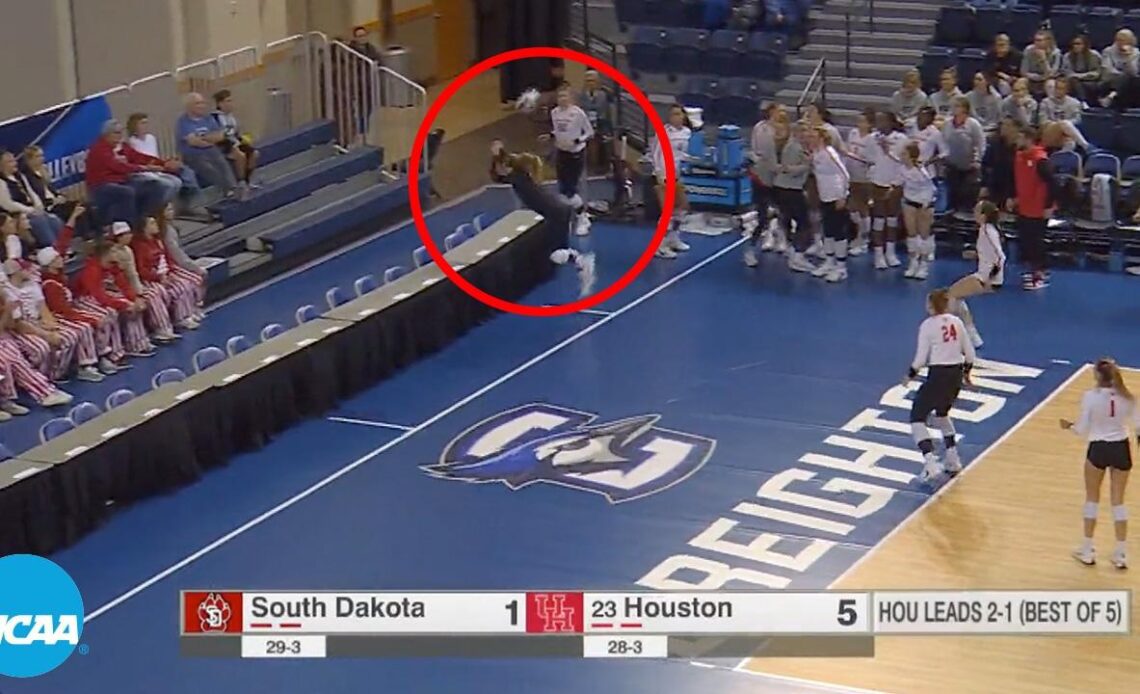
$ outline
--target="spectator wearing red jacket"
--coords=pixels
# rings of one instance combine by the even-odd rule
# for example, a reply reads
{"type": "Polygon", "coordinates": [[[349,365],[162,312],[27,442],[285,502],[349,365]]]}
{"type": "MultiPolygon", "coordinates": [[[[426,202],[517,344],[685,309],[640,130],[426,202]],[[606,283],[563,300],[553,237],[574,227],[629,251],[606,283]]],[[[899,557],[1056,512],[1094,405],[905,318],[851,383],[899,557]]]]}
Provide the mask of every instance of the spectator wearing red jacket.
{"type": "Polygon", "coordinates": [[[200,276],[179,267],[164,244],[158,222],[155,218],[148,218],[142,232],[134,234],[131,244],[139,276],[145,288],[166,298],[170,317],[179,327],[189,330],[197,329],[203,316],[197,309],[201,300],[202,280],[200,276]]]}
{"type": "Polygon", "coordinates": [[[138,272],[138,264],[132,249],[132,242],[135,234],[126,224],[114,224],[111,235],[114,246],[114,261],[126,278],[134,294],[145,303],[145,320],[153,341],[159,344],[169,344],[181,338],[175,333],[169,310],[170,299],[167,290],[163,285],[155,283],[145,284],[138,272]]]}
{"type": "Polygon", "coordinates": [[[172,192],[157,174],[165,171],[160,161],[135,152],[123,144],[124,132],[118,121],[110,120],[103,125],[103,135],[88,149],[85,178],[88,193],[98,209],[104,226],[116,221],[138,223],[143,215],[156,213],[177,194],[177,188],[172,192]]]}
{"type": "Polygon", "coordinates": [[[76,306],[82,310],[101,314],[106,311],[114,311],[121,324],[123,342],[127,355],[133,357],[147,357],[155,355],[155,349],[148,336],[144,322],[145,302],[134,291],[124,273],[114,264],[112,243],[100,242],[86,260],[73,285],[76,306]]]}
{"type": "Polygon", "coordinates": [[[98,369],[104,374],[110,375],[118,372],[125,355],[123,348],[118,312],[112,309],[101,307],[97,310],[80,307],[69,287],[63,257],[54,247],[39,250],[37,261],[41,268],[42,290],[48,307],[60,323],[74,327],[84,326],[93,333],[95,351],[98,356],[98,369]]]}
{"type": "Polygon", "coordinates": [[[1038,141],[1036,128],[1026,127],[1021,130],[1018,148],[1014,161],[1014,179],[1016,198],[1007,203],[1009,209],[1017,214],[1016,227],[1023,258],[1029,272],[1023,275],[1023,288],[1030,290],[1042,289],[1048,286],[1045,238],[1048,219],[1054,211],[1052,190],[1053,184],[1053,170],[1045,150],[1038,141]]]}

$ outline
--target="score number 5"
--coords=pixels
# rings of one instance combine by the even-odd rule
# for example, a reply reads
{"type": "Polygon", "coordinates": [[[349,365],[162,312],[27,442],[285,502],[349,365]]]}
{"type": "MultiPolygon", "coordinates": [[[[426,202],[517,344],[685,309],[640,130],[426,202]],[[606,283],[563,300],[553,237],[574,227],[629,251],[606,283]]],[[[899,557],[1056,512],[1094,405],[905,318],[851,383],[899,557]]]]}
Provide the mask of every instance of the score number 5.
{"type": "Polygon", "coordinates": [[[857,600],[853,599],[840,599],[838,605],[838,610],[837,621],[840,626],[849,627],[855,625],[858,620],[857,604],[857,600]]]}

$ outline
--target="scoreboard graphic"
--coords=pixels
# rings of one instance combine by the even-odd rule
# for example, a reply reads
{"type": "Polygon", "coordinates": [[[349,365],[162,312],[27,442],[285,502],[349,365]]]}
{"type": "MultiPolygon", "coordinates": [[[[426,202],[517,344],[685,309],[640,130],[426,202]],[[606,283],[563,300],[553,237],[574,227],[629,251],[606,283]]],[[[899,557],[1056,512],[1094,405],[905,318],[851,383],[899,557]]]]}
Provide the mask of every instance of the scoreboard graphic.
{"type": "Polygon", "coordinates": [[[318,592],[186,591],[181,594],[181,648],[184,655],[198,657],[277,658],[408,658],[412,657],[555,658],[873,657],[876,635],[1129,635],[1132,597],[1128,591],[890,591],[868,592],[708,592],[676,593],[559,591],[495,592],[318,592]]]}

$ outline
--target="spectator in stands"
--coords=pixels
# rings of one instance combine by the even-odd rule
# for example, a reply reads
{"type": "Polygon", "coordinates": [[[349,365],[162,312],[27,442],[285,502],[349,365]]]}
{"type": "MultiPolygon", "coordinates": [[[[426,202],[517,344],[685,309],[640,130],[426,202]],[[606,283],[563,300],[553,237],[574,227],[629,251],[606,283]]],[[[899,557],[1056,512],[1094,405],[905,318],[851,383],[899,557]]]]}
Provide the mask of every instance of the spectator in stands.
{"type": "Polygon", "coordinates": [[[191,93],[185,99],[186,111],[178,120],[176,130],[183,161],[194,170],[200,181],[220,189],[228,197],[238,196],[245,198],[249,192],[245,186],[239,186],[233,168],[219,147],[226,139],[225,129],[210,112],[208,103],[199,93],[191,93]]]}
{"type": "Polygon", "coordinates": [[[1016,197],[1007,202],[1007,209],[1018,214],[1016,227],[1023,260],[1029,271],[1023,275],[1023,288],[1027,290],[1039,290],[1048,286],[1045,234],[1047,229],[1047,220],[1053,212],[1053,171],[1044,148],[1038,142],[1036,129],[1028,126],[1022,126],[1014,166],[1014,178],[1016,197]]]}
{"type": "Polygon", "coordinates": [[[197,330],[203,317],[199,310],[202,297],[202,281],[198,274],[182,270],[175,262],[164,245],[158,220],[154,218],[148,218],[143,229],[134,235],[131,244],[144,290],[151,292],[164,300],[170,320],[184,330],[197,330]]]}
{"type": "Polygon", "coordinates": [[[1024,77],[1015,81],[1012,93],[1002,100],[1002,117],[1014,120],[1021,127],[1034,126],[1038,121],[1038,113],[1039,105],[1030,92],[1029,83],[1024,77]]]}
{"type": "Polygon", "coordinates": [[[1062,58],[1052,33],[1046,30],[1039,30],[1034,36],[1033,44],[1027,47],[1024,53],[1020,69],[1022,77],[1028,80],[1030,91],[1037,99],[1046,96],[1046,83],[1060,75],[1062,58]]]}
{"type": "Polygon", "coordinates": [[[42,288],[47,306],[60,321],[75,326],[85,326],[92,331],[95,350],[98,360],[98,369],[102,374],[111,375],[126,367],[123,361],[125,357],[117,312],[105,309],[93,310],[90,306],[82,307],[76,302],[69,285],[69,279],[66,273],[63,256],[53,247],[39,250],[37,261],[41,269],[42,288]]]}
{"type": "Polygon", "coordinates": [[[182,269],[196,274],[201,278],[203,285],[207,275],[206,270],[200,266],[183,250],[178,228],[177,229],[175,210],[172,205],[168,205],[163,214],[158,218],[158,222],[165,247],[173,259],[175,265],[182,269]]]}
{"type": "Polygon", "coordinates": [[[985,70],[990,81],[1001,96],[1007,96],[1012,92],[1013,84],[1020,75],[1022,59],[1020,52],[1012,47],[1009,36],[1005,33],[996,35],[992,46],[986,54],[985,70]]]}
{"type": "Polygon", "coordinates": [[[46,210],[50,212],[60,219],[66,221],[72,216],[72,212],[78,203],[68,199],[54,190],[50,173],[47,169],[43,149],[35,144],[25,148],[20,166],[20,170],[32,193],[42,201],[46,210]]]}
{"type": "Polygon", "coordinates": [[[919,71],[915,69],[910,69],[903,75],[901,87],[893,95],[891,101],[891,112],[907,127],[913,126],[914,120],[919,110],[930,104],[926,94],[921,90],[921,77],[919,71]]]}
{"type": "MultiPolygon", "coordinates": [[[[161,156],[157,139],[149,129],[149,116],[144,113],[133,113],[128,117],[126,129],[128,137],[127,144],[134,151],[152,159],[161,161],[167,175],[178,178],[179,196],[184,211],[195,211],[201,190],[194,170],[176,158],[165,158],[161,156]]],[[[168,185],[175,185],[172,180],[168,185]]]]}
{"type": "Polygon", "coordinates": [[[247,188],[254,188],[252,178],[257,166],[258,153],[252,142],[252,135],[243,133],[234,111],[233,97],[230,90],[222,89],[214,95],[216,107],[214,115],[223,130],[225,138],[218,146],[232,163],[237,178],[247,188]]]}
{"type": "Polygon", "coordinates": [[[369,32],[367,28],[363,26],[356,26],[353,30],[353,34],[352,38],[349,42],[349,46],[355,51],[369,59],[379,63],[382,57],[379,51],[376,47],[369,39],[369,32]]]}
{"type": "Polygon", "coordinates": [[[1102,62],[1101,55],[1090,47],[1088,36],[1082,34],[1074,37],[1070,45],[1070,50],[1062,57],[1061,75],[1070,81],[1071,90],[1075,97],[1086,103],[1092,102],[1098,97],[1102,73],[1102,62]]]}
{"type": "Polygon", "coordinates": [[[979,72],[974,75],[973,88],[966,96],[970,104],[971,114],[983,127],[988,132],[996,130],[1001,121],[1001,100],[991,86],[988,78],[983,72],[979,72]]]}
{"type": "Polygon", "coordinates": [[[9,213],[26,215],[31,225],[31,229],[37,244],[42,247],[52,245],[62,229],[64,221],[49,212],[43,200],[36,194],[20,171],[15,157],[11,152],[0,150],[0,208],[9,213]]]}
{"type": "Polygon", "coordinates": [[[164,287],[149,284],[144,281],[132,245],[135,234],[141,233],[150,220],[145,220],[137,233],[125,225],[114,225],[111,236],[114,247],[112,256],[117,266],[122,269],[128,290],[123,290],[128,299],[141,299],[145,305],[145,321],[153,341],[161,345],[173,343],[181,337],[175,333],[169,310],[169,297],[164,287]]]}
{"type": "Polygon", "coordinates": [[[795,39],[796,45],[800,45],[804,29],[804,7],[796,0],[765,0],[765,22],[769,27],[786,32],[791,39],[795,39]]]}
{"type": "Polygon", "coordinates": [[[970,102],[964,97],[959,97],[954,104],[951,118],[945,123],[942,134],[946,152],[945,161],[945,175],[952,209],[956,212],[968,212],[973,210],[976,202],[981,170],[986,148],[985,130],[978,121],[970,115],[970,102]]]}
{"type": "Polygon", "coordinates": [[[734,0],[728,23],[729,28],[740,31],[751,31],[761,26],[764,15],[764,9],[758,0],[734,0]]]}
{"type": "Polygon", "coordinates": [[[126,153],[131,150],[123,146],[124,133],[121,124],[115,120],[109,120],[103,125],[102,136],[88,149],[85,178],[88,193],[99,210],[104,225],[117,221],[132,223],[149,210],[161,209],[172,189],[157,177],[142,175],[163,172],[163,167],[156,164],[144,164],[132,162],[126,153]]]}
{"type": "Polygon", "coordinates": [[[27,409],[16,403],[17,388],[24,391],[42,407],[56,407],[70,404],[72,396],[56,388],[45,375],[32,366],[21,351],[16,330],[17,313],[18,307],[15,301],[8,298],[4,292],[0,292],[0,377],[0,410],[9,415],[23,415],[28,413],[27,409]]]}
{"type": "Polygon", "coordinates": [[[938,118],[945,119],[951,117],[955,101],[963,95],[957,86],[957,71],[951,67],[942,71],[940,75],[940,90],[932,93],[929,98],[930,104],[934,109],[938,118]]]}
{"type": "Polygon", "coordinates": [[[825,144],[834,147],[840,154],[844,154],[846,145],[845,140],[832,122],[832,117],[829,111],[819,103],[809,103],[804,110],[804,121],[807,126],[808,133],[818,130],[823,130],[828,140],[825,144]]]}
{"type": "Polygon", "coordinates": [[[999,124],[999,128],[989,136],[983,160],[983,187],[979,193],[979,197],[990,200],[1001,209],[1006,209],[1008,200],[1014,196],[1013,177],[1013,164],[1020,132],[1019,127],[1012,119],[1003,119],[999,124]]]}
{"type": "Polygon", "coordinates": [[[1042,100],[1039,105],[1039,120],[1043,127],[1049,123],[1055,123],[1059,125],[1067,137],[1071,138],[1073,142],[1083,150],[1088,150],[1090,145],[1078,128],[1082,116],[1084,105],[1077,99],[1069,95],[1069,81],[1063,78],[1049,81],[1047,86],[1050,96],[1042,100]]]}
{"type": "Polygon", "coordinates": [[[117,266],[112,242],[99,241],[89,255],[75,280],[74,288],[78,306],[83,309],[99,313],[113,312],[121,322],[123,344],[128,357],[152,357],[156,351],[148,336],[144,320],[146,303],[135,294],[124,272],[117,266]]]}
{"type": "MultiPolygon", "coordinates": [[[[19,213],[9,213],[0,211],[0,238],[3,242],[4,259],[18,259],[26,257],[32,253],[36,247],[36,242],[30,231],[30,225],[26,215],[19,213]]],[[[0,273],[0,278],[4,277],[0,273]]]]}
{"type": "Polygon", "coordinates": [[[1116,33],[1114,43],[1102,51],[1103,84],[1101,90],[1105,95],[1101,100],[1102,106],[1127,109],[1140,102],[1140,53],[1137,49],[1136,35],[1129,29],[1122,29],[1116,33]]]}

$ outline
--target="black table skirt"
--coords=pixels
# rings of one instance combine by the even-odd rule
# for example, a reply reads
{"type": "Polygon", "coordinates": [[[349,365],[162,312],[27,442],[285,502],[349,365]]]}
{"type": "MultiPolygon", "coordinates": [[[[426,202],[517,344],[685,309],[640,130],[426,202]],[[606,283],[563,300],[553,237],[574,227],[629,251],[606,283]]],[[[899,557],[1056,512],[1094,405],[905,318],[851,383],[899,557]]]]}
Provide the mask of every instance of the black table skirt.
{"type": "MultiPolygon", "coordinates": [[[[343,399],[367,389],[418,360],[440,350],[497,313],[444,280],[358,323],[345,323],[342,330],[230,383],[206,390],[62,464],[0,490],[0,553],[50,553],[74,542],[101,524],[115,508],[190,484],[212,468],[226,464],[232,456],[267,445],[275,435],[305,419],[322,415],[343,399]]],[[[565,245],[565,230],[540,225],[462,271],[465,278],[483,291],[506,300],[516,301],[552,276],[555,266],[549,261],[550,252],[565,245]]]]}

